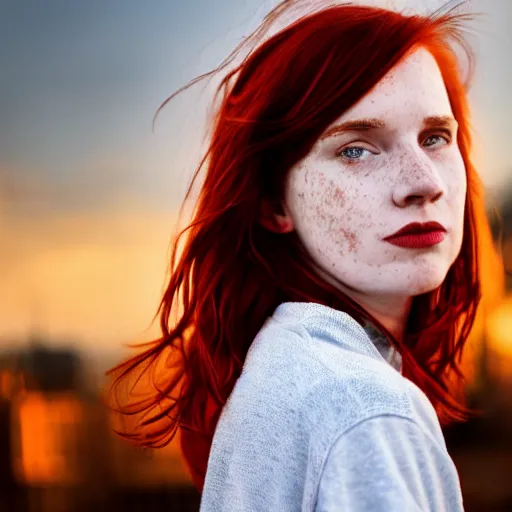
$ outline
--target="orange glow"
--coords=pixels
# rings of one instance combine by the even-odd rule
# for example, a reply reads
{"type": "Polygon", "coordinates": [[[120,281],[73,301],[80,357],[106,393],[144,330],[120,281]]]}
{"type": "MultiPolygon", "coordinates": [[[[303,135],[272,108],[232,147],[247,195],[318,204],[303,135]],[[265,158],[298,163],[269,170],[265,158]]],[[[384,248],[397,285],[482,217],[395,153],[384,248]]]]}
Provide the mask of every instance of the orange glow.
{"type": "Polygon", "coordinates": [[[68,393],[64,393],[56,395],[45,395],[38,393],[28,393],[15,404],[18,415],[18,424],[14,431],[14,464],[18,479],[29,484],[41,485],[54,484],[75,484],[81,481],[80,460],[78,447],[80,442],[80,425],[84,419],[83,407],[78,398],[68,393]]]}
{"type": "Polygon", "coordinates": [[[509,366],[512,374],[512,295],[506,298],[500,306],[493,311],[488,320],[488,336],[490,347],[496,354],[507,360],[509,366]]]}
{"type": "Polygon", "coordinates": [[[157,335],[156,327],[146,332],[160,300],[168,264],[167,252],[176,219],[172,213],[157,213],[142,211],[134,204],[119,206],[118,210],[105,212],[101,215],[85,214],[55,218],[45,216],[11,220],[7,230],[2,235],[6,252],[0,256],[0,288],[9,299],[0,310],[0,336],[23,338],[34,321],[49,338],[72,338],[86,347],[102,347],[118,350],[122,344],[157,335]]]}
{"type": "MultiPolygon", "coordinates": [[[[485,219],[476,219],[479,230],[479,243],[480,277],[482,297],[475,320],[464,349],[462,360],[462,368],[467,382],[472,384],[476,375],[476,367],[481,353],[482,341],[489,327],[489,320],[492,314],[502,307],[505,294],[505,281],[503,271],[503,261],[496,249],[489,226],[482,223],[485,219]]],[[[475,197],[475,203],[484,202],[484,197],[475,197]]]]}
{"type": "Polygon", "coordinates": [[[0,371],[0,398],[10,398],[14,384],[14,380],[15,378],[13,374],[9,370],[0,371]]]}

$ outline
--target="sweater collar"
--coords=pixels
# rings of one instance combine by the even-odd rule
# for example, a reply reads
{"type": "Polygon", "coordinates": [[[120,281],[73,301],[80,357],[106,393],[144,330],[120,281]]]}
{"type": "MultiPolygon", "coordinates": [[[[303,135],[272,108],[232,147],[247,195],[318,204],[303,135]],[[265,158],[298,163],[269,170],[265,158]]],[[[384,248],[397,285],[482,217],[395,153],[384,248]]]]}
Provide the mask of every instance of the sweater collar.
{"type": "Polygon", "coordinates": [[[327,336],[330,340],[343,346],[348,346],[354,350],[374,358],[383,359],[400,373],[402,368],[402,358],[400,353],[374,325],[366,321],[364,328],[348,314],[321,304],[309,302],[284,302],[277,307],[272,316],[276,320],[280,322],[294,320],[302,324],[312,334],[327,336]]]}

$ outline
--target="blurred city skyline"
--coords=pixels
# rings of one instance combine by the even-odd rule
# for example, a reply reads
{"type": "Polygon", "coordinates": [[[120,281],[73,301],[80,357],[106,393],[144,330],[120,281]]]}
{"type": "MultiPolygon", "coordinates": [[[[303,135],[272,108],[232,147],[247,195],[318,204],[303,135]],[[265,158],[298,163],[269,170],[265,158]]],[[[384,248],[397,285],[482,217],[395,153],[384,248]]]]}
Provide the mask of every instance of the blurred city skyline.
{"type": "MultiPolygon", "coordinates": [[[[170,94],[196,76],[217,66],[244,36],[251,32],[276,2],[256,0],[209,2],[205,0],[134,2],[92,0],[88,2],[55,0],[47,1],[3,2],[0,26],[0,63],[6,72],[0,84],[0,231],[3,241],[0,256],[0,288],[5,299],[0,314],[0,340],[24,340],[33,329],[47,335],[49,343],[71,342],[86,350],[111,352],[122,350],[122,343],[145,340],[156,333],[156,327],[144,333],[155,312],[166,280],[169,246],[178,208],[199,153],[209,94],[200,95],[201,87],[189,91],[163,111],[152,135],[151,120],[159,104],[170,94]]],[[[471,94],[475,134],[475,159],[488,190],[499,199],[512,179],[512,157],[507,151],[512,108],[507,95],[512,86],[512,71],[503,64],[512,47],[512,37],[507,31],[512,12],[512,4],[506,0],[471,1],[472,10],[486,14],[472,25],[476,34],[470,38],[478,59],[471,94]]],[[[444,1],[396,1],[401,6],[436,7],[444,1]]]]}

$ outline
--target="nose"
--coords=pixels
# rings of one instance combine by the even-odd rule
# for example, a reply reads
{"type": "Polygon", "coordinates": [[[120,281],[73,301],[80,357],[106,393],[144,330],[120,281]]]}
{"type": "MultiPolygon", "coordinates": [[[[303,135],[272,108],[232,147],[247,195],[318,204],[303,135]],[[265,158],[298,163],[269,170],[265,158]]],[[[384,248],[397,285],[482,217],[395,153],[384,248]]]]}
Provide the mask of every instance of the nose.
{"type": "Polygon", "coordinates": [[[423,205],[430,202],[434,203],[442,197],[446,192],[446,187],[437,169],[435,164],[427,154],[420,148],[410,148],[402,157],[402,165],[393,188],[393,202],[398,206],[403,208],[411,204],[423,205]]]}

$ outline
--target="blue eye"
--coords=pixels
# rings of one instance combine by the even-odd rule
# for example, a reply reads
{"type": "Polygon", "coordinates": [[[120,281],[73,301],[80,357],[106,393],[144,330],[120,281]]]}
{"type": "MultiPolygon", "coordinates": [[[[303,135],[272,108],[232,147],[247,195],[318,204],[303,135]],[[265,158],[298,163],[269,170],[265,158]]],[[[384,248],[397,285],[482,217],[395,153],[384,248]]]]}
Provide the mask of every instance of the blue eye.
{"type": "Polygon", "coordinates": [[[338,156],[340,156],[349,161],[353,161],[362,160],[366,158],[367,156],[372,154],[372,152],[364,148],[355,146],[345,148],[338,152],[338,156]],[[361,157],[366,154],[364,158],[361,157]]]}
{"type": "Polygon", "coordinates": [[[425,140],[425,144],[427,147],[431,147],[442,146],[449,144],[451,142],[445,136],[439,135],[431,135],[425,140]],[[427,142],[433,140],[433,143],[431,143],[427,144],[427,142]],[[437,144],[435,143],[439,141],[443,143],[441,144],[437,144]]]}

